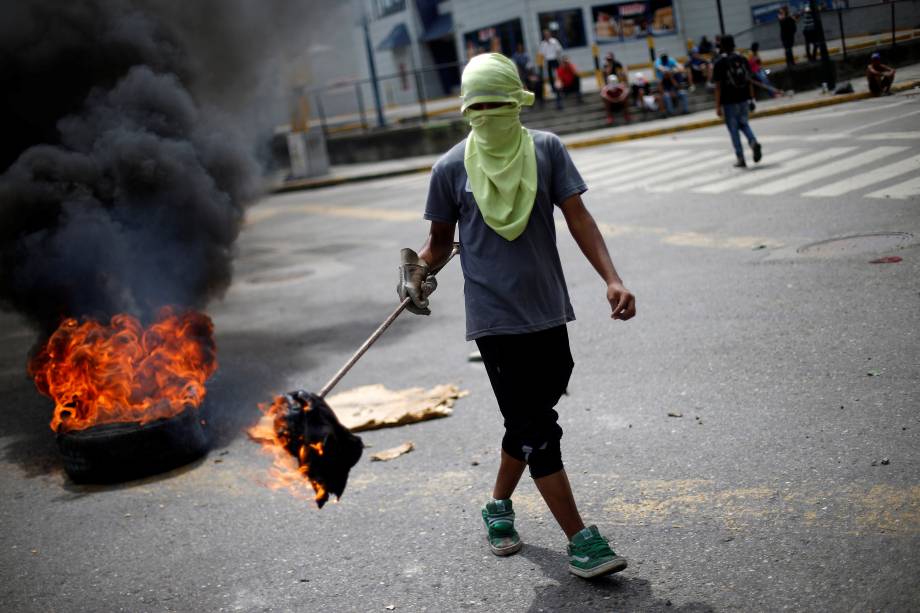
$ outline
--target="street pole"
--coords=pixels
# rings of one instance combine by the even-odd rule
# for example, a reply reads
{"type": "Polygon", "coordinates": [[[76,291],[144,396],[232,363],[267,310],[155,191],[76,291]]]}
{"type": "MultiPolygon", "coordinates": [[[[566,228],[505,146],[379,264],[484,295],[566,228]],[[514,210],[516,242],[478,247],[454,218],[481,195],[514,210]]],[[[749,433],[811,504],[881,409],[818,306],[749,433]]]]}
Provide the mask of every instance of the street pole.
{"type": "Polygon", "coordinates": [[[720,30],[720,34],[724,36],[725,32],[724,20],[722,7],[721,0],[716,0],[719,22],[720,30]]]}
{"type": "Polygon", "coordinates": [[[894,51],[896,44],[896,36],[895,13],[895,3],[891,1],[891,43],[892,51],[894,51]]]}
{"type": "Polygon", "coordinates": [[[362,24],[368,61],[371,85],[374,98],[378,124],[379,127],[384,127],[386,122],[381,101],[373,52],[369,31],[368,19],[366,14],[362,14],[362,24]]]}
{"type": "Polygon", "coordinates": [[[809,0],[810,10],[815,20],[816,29],[819,35],[818,44],[821,58],[822,70],[824,74],[825,82],[831,92],[836,88],[836,79],[834,67],[830,60],[827,48],[821,15],[818,9],[818,4],[817,0],[809,0]]]}
{"type": "Polygon", "coordinates": [[[838,7],[837,11],[839,28],[841,40],[843,58],[845,62],[847,59],[847,53],[843,18],[842,15],[842,9],[838,7]]]}

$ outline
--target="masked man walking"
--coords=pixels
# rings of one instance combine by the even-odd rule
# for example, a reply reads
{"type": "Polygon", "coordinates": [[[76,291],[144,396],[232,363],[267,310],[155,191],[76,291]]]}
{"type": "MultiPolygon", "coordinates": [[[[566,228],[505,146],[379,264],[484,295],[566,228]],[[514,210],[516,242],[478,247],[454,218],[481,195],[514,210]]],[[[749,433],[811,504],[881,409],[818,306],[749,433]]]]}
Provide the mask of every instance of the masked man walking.
{"type": "Polygon", "coordinates": [[[424,217],[431,222],[428,238],[419,253],[404,248],[401,254],[399,296],[412,298],[412,311],[428,314],[428,296],[436,287],[428,271],[441,265],[450,254],[455,228],[459,224],[466,313],[466,338],[477,343],[504,421],[499,468],[492,495],[481,510],[491,551],[500,556],[516,553],[521,547],[511,497],[526,467],[539,491],[567,538],[570,573],[587,578],[620,571],[628,566],[625,559],[615,554],[596,526],[585,527],[574,500],[561,457],[560,439],[563,434],[554,408],[566,388],[573,366],[566,326],[574,318],[556,244],[554,210],[558,205],[577,244],[603,280],[613,319],[627,320],[635,316],[635,300],[619,278],[596,224],[579,197],[587,188],[560,140],[553,134],[524,128],[520,121],[521,106],[533,104],[533,93],[524,90],[514,63],[498,53],[473,57],[461,75],[462,112],[472,128],[469,136],[451,149],[434,165],[424,217]]]}

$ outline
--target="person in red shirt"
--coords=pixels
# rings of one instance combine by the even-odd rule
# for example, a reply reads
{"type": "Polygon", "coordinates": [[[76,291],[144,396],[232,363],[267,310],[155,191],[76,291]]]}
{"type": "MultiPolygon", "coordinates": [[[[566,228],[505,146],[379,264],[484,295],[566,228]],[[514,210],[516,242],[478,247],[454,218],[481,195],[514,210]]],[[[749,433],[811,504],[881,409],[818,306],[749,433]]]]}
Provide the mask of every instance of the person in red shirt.
{"type": "Polygon", "coordinates": [[[556,85],[561,94],[575,93],[579,102],[582,101],[580,89],[580,79],[576,67],[567,56],[563,56],[559,66],[556,71],[556,85]]]}
{"type": "Polygon", "coordinates": [[[779,97],[783,94],[770,83],[766,70],[763,67],[759,53],[759,42],[754,42],[751,46],[748,61],[753,78],[754,85],[765,90],[773,97],[779,97]]]}

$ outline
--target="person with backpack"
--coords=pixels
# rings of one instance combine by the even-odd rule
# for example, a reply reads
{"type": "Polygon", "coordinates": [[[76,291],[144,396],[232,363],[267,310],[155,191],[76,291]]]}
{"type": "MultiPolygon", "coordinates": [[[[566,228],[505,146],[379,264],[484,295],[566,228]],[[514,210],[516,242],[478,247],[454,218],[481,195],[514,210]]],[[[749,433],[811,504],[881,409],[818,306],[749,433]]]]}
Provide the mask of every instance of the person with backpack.
{"type": "Polygon", "coordinates": [[[713,69],[713,81],[715,85],[715,100],[717,116],[724,118],[736,155],[735,167],[746,167],[745,159],[739,132],[744,133],[752,150],[754,163],[759,162],[762,157],[761,147],[748,123],[748,113],[755,110],[753,80],[748,60],[736,52],[733,36],[725,34],[720,41],[721,54],[713,69]]]}

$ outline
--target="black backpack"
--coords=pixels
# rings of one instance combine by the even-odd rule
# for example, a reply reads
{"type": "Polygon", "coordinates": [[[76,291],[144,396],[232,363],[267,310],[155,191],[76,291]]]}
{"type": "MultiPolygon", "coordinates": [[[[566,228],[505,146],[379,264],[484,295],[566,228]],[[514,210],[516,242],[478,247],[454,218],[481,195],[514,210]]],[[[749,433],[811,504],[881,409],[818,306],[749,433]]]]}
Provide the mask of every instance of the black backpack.
{"type": "Polygon", "coordinates": [[[728,85],[736,89],[743,90],[748,88],[751,80],[750,68],[747,60],[737,53],[733,53],[725,58],[726,64],[726,81],[728,85]]]}

